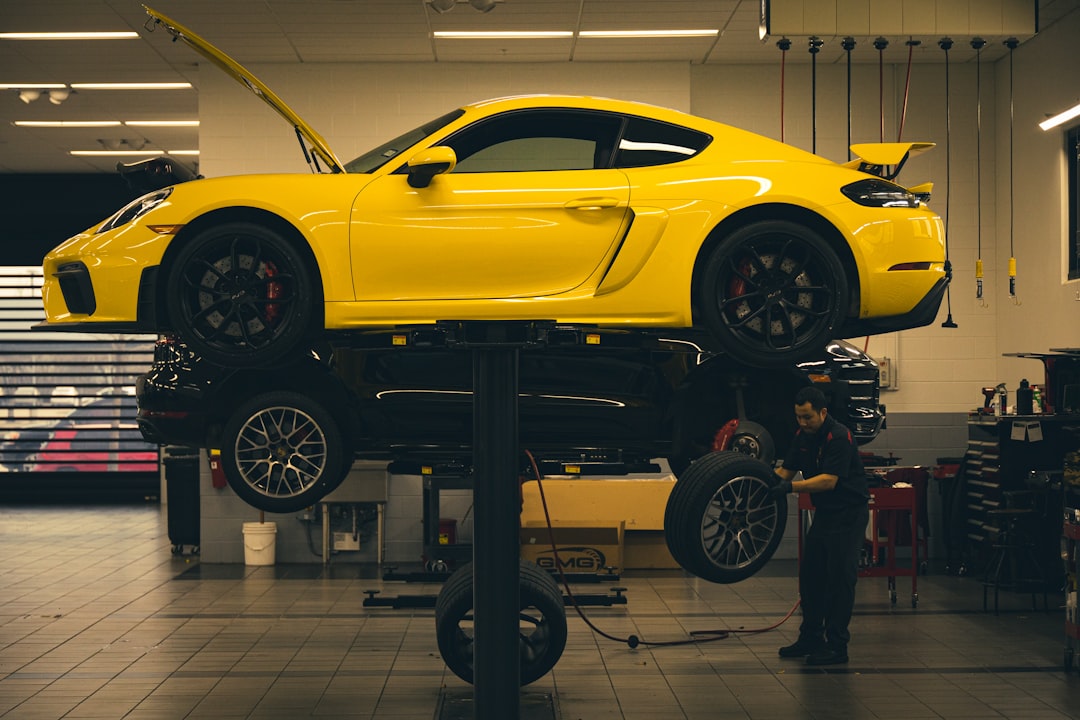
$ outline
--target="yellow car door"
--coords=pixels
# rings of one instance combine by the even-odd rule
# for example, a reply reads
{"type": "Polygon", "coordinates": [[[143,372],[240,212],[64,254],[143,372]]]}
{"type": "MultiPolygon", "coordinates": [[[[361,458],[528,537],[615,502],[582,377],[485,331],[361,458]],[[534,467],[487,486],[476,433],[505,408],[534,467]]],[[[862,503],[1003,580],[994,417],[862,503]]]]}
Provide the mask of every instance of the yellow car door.
{"type": "Polygon", "coordinates": [[[428,188],[412,189],[402,174],[384,176],[368,185],[360,194],[353,209],[350,239],[355,292],[358,300],[438,300],[529,297],[561,293],[582,285],[611,253],[623,231],[630,191],[624,173],[612,169],[551,172],[450,174],[436,177],[428,188]]]}
{"type": "Polygon", "coordinates": [[[410,179],[403,168],[374,180],[360,192],[353,207],[350,232],[351,258],[355,292],[358,301],[489,299],[549,296],[597,283],[626,229],[630,187],[624,172],[608,167],[621,119],[609,113],[592,113],[571,109],[542,109],[507,112],[481,119],[412,157],[438,156],[446,161],[422,180],[410,179]]]}

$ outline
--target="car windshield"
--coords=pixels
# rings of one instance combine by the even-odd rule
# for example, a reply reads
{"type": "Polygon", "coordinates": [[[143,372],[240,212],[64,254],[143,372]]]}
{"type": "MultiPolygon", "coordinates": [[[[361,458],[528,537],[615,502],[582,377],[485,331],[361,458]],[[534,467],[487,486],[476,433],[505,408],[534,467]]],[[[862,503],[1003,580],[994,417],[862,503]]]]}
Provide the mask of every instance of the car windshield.
{"type": "Polygon", "coordinates": [[[414,145],[463,115],[465,111],[459,108],[438,118],[409,131],[365,153],[346,164],[345,169],[347,173],[369,173],[373,172],[395,157],[402,151],[414,145]]]}

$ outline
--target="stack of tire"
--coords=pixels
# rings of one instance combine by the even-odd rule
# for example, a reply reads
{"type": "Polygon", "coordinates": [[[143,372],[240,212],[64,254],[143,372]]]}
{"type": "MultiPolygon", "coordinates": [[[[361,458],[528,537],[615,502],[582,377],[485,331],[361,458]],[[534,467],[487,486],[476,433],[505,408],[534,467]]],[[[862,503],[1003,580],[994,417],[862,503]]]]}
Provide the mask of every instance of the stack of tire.
{"type": "Polygon", "coordinates": [[[668,499],[665,515],[665,534],[669,551],[678,564],[692,574],[710,582],[728,584],[746,579],[762,568],[773,555],[783,536],[787,519],[787,496],[773,497],[770,492],[779,479],[768,465],[757,459],[738,452],[715,452],[700,457],[679,476],[668,499]]]}

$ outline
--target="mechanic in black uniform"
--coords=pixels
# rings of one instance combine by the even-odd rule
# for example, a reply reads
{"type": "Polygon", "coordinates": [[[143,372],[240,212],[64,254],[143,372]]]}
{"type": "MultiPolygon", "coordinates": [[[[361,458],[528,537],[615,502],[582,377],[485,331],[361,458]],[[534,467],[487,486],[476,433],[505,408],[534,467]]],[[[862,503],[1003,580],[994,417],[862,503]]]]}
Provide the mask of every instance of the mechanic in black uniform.
{"type": "Polygon", "coordinates": [[[815,512],[805,540],[799,572],[801,603],[803,618],[798,639],[794,644],[778,649],[782,658],[804,657],[809,665],[830,665],[848,662],[849,625],[854,605],[858,567],[868,521],[869,492],[857,444],[848,429],[828,415],[825,397],[817,387],[804,387],[795,395],[795,411],[799,429],[777,473],[781,479],[772,492],[778,496],[792,492],[809,493],[815,512]],[[803,480],[792,480],[801,471],[803,480]]]}

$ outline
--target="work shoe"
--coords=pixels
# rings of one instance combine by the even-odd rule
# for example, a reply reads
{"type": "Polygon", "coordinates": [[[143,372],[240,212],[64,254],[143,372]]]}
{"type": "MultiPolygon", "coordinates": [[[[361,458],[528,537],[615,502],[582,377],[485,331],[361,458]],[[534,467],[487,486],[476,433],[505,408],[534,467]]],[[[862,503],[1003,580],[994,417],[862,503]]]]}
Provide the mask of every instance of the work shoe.
{"type": "Polygon", "coordinates": [[[809,655],[806,660],[806,665],[821,666],[847,663],[849,658],[846,651],[831,649],[825,649],[809,655]]]}
{"type": "Polygon", "coordinates": [[[795,658],[806,657],[825,650],[824,642],[821,640],[811,640],[800,637],[796,642],[790,645],[779,648],[779,656],[783,658],[795,658]]]}

